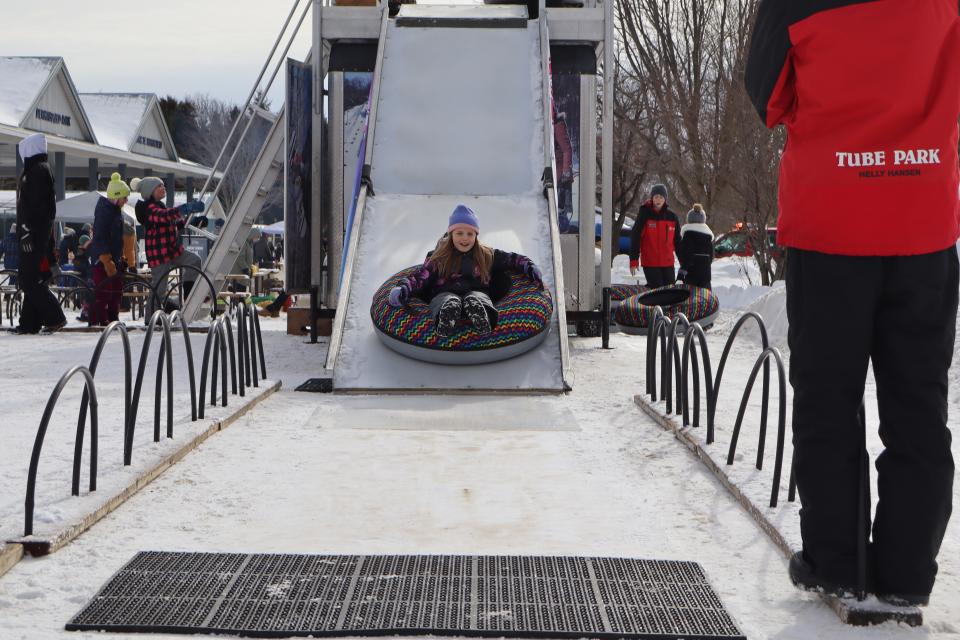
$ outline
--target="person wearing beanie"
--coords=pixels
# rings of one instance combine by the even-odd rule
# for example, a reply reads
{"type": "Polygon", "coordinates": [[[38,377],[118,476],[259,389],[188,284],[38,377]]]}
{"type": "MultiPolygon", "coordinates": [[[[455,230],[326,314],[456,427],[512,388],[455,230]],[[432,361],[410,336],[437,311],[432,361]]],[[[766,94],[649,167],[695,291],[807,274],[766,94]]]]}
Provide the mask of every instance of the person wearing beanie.
{"type": "Polygon", "coordinates": [[[631,232],[631,246],[629,254],[631,275],[635,275],[638,266],[642,266],[647,285],[652,288],[671,285],[675,283],[674,255],[678,254],[680,237],[678,216],[669,208],[667,201],[667,190],[665,185],[657,184],[651,190],[651,197],[641,205],[631,232]]]}
{"type": "Polygon", "coordinates": [[[22,140],[17,147],[23,162],[23,172],[18,180],[17,195],[18,282],[23,293],[22,309],[17,333],[55,332],[66,325],[66,319],[56,297],[50,292],[44,275],[51,265],[55,266],[53,228],[56,211],[56,199],[53,176],[47,161],[47,144],[43,134],[34,134],[22,140]]]}
{"type": "Polygon", "coordinates": [[[107,188],[107,195],[99,197],[94,214],[93,236],[89,253],[96,261],[92,269],[95,297],[88,320],[92,326],[105,326],[111,322],[119,319],[119,309],[123,286],[122,277],[116,277],[123,257],[123,229],[124,223],[122,210],[130,193],[130,188],[121,178],[120,173],[113,173],[107,188]]]}
{"type": "MultiPolygon", "coordinates": [[[[151,270],[152,284],[156,293],[156,301],[163,302],[167,294],[167,282],[170,271],[180,267],[189,267],[182,270],[181,277],[183,298],[188,295],[197,278],[201,263],[199,256],[183,249],[180,235],[190,214],[202,212],[204,207],[200,201],[191,201],[178,207],[168,208],[163,204],[167,192],[162,179],[153,176],[140,179],[134,178],[131,182],[131,189],[138,191],[142,198],[135,206],[137,218],[146,228],[145,242],[148,265],[151,270]]],[[[151,295],[145,319],[148,324],[155,307],[155,299],[151,295]]]]}
{"type": "Polygon", "coordinates": [[[539,268],[527,257],[490,248],[479,242],[479,221],[477,215],[467,205],[459,204],[450,215],[445,240],[431,253],[418,271],[403,280],[390,291],[389,304],[397,307],[405,305],[413,295],[429,303],[434,322],[434,330],[441,338],[448,338],[458,331],[458,326],[464,319],[471,330],[483,335],[491,332],[496,325],[498,317],[490,283],[501,280],[510,270],[522,274],[543,288],[543,280],[539,268]]]}
{"type": "Polygon", "coordinates": [[[687,223],[680,228],[680,248],[679,252],[680,270],[678,274],[679,279],[688,285],[709,289],[711,288],[714,234],[706,223],[706,215],[702,205],[698,203],[687,213],[687,223]]]}

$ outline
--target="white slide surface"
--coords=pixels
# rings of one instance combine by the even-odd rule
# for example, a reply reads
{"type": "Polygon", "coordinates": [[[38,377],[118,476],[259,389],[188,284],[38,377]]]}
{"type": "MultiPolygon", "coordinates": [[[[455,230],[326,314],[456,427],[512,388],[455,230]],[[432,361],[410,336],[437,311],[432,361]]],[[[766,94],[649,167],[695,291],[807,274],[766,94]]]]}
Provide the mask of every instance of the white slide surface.
{"type": "Polygon", "coordinates": [[[446,228],[448,217],[458,202],[473,208],[480,221],[480,239],[490,247],[527,255],[539,266],[556,305],[564,299],[556,285],[550,211],[542,192],[544,137],[539,24],[534,20],[524,28],[466,28],[397,26],[392,20],[387,28],[370,174],[376,194],[366,198],[355,255],[348,256],[352,266],[339,349],[334,359],[334,386],[336,390],[508,391],[562,391],[565,387],[561,340],[566,340],[565,327],[559,327],[555,309],[547,339],[529,353],[497,363],[466,366],[439,365],[412,360],[390,350],[377,338],[370,314],[372,295],[387,278],[404,268],[421,263],[446,228]]]}

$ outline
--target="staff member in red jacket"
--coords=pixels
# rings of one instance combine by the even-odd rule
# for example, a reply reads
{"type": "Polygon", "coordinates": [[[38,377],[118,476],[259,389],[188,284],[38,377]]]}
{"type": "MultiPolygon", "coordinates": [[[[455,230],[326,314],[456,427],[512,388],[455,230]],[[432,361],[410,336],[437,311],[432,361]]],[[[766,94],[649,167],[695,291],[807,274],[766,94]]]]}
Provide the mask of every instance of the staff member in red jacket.
{"type": "Polygon", "coordinates": [[[656,184],[651,191],[651,198],[642,204],[631,232],[630,265],[630,274],[634,275],[638,266],[642,266],[647,285],[652,288],[671,285],[676,281],[674,254],[678,255],[680,241],[678,216],[667,205],[667,190],[664,184],[656,184]]]}
{"type": "Polygon", "coordinates": [[[884,451],[876,459],[878,497],[869,556],[873,592],[887,602],[903,605],[926,605],[937,573],[936,557],[950,516],[954,464],[946,421],[948,377],[954,344],[960,281],[957,252],[960,173],[957,154],[960,107],[960,20],[957,0],[831,0],[827,2],[761,1],[746,70],[746,87],[766,126],[785,125],[788,141],[780,162],[778,243],[787,247],[787,310],[789,322],[790,379],[794,389],[793,434],[803,549],[790,560],[790,577],[800,588],[845,592],[856,586],[857,543],[870,535],[857,527],[862,425],[858,417],[869,363],[873,365],[884,451]]]}

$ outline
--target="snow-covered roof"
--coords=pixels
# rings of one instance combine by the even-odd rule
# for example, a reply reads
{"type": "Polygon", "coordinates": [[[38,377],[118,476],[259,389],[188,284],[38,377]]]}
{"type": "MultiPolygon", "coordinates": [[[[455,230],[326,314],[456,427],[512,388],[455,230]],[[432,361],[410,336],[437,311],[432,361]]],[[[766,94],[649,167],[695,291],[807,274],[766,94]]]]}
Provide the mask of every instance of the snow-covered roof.
{"type": "Polygon", "coordinates": [[[16,126],[20,125],[61,58],[55,57],[5,57],[0,57],[0,123],[16,126]]]}
{"type": "Polygon", "coordinates": [[[154,96],[150,94],[124,94],[80,93],[81,101],[93,126],[100,144],[119,149],[129,150],[143,118],[154,96]]]}
{"type": "Polygon", "coordinates": [[[63,59],[59,57],[10,57],[0,57],[0,124],[17,127],[61,137],[89,142],[97,144],[97,139],[63,59]]]}
{"type": "Polygon", "coordinates": [[[176,161],[178,156],[164,118],[156,95],[148,93],[82,93],[80,97],[100,143],[105,146],[176,161]]]}

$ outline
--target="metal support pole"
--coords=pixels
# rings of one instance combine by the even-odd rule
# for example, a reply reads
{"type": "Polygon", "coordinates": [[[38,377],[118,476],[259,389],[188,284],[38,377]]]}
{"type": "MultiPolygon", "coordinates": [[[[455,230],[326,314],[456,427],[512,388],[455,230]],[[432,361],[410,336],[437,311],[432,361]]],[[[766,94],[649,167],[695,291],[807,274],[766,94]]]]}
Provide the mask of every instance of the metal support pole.
{"type": "Polygon", "coordinates": [[[604,287],[603,290],[601,320],[601,327],[602,349],[610,349],[609,342],[610,330],[609,332],[610,320],[611,287],[604,287]]]}
{"type": "Polygon", "coordinates": [[[65,159],[65,152],[54,152],[54,171],[56,200],[59,202],[65,199],[66,176],[65,171],[66,160],[65,159]]]}
{"type": "MultiPolygon", "coordinates": [[[[602,217],[601,240],[601,287],[609,287],[611,280],[613,203],[612,199],[613,185],[613,160],[614,80],[613,76],[614,62],[614,46],[613,23],[614,17],[613,0],[604,0],[603,92],[603,105],[601,140],[602,146],[602,217]]],[[[581,228],[589,228],[589,224],[582,224],[581,228]]],[[[582,216],[582,221],[589,218],[582,216]]]]}
{"type": "Polygon", "coordinates": [[[166,206],[171,209],[174,205],[175,187],[175,174],[171,173],[167,173],[165,176],[164,181],[167,193],[166,200],[166,206]]]}
{"type": "Polygon", "coordinates": [[[118,163],[118,173],[120,173],[122,180],[127,181],[127,165],[124,163],[118,163]]]}
{"type": "Polygon", "coordinates": [[[195,191],[194,178],[192,177],[186,177],[186,198],[188,203],[194,200],[194,189],[195,191]]]}
{"type": "Polygon", "coordinates": [[[88,191],[94,191],[98,190],[99,167],[97,158],[88,158],[88,191]]]}
{"type": "Polygon", "coordinates": [[[310,287],[310,343],[317,343],[318,333],[318,320],[319,312],[318,308],[319,296],[319,288],[316,284],[310,287]]]}
{"type": "Polygon", "coordinates": [[[150,168],[144,167],[142,177],[147,177],[152,175],[152,169],[150,168]]]}
{"type": "Polygon", "coordinates": [[[14,146],[15,151],[16,163],[16,177],[19,181],[20,176],[23,172],[24,167],[23,160],[19,152],[19,148],[16,146],[14,146]]]}

